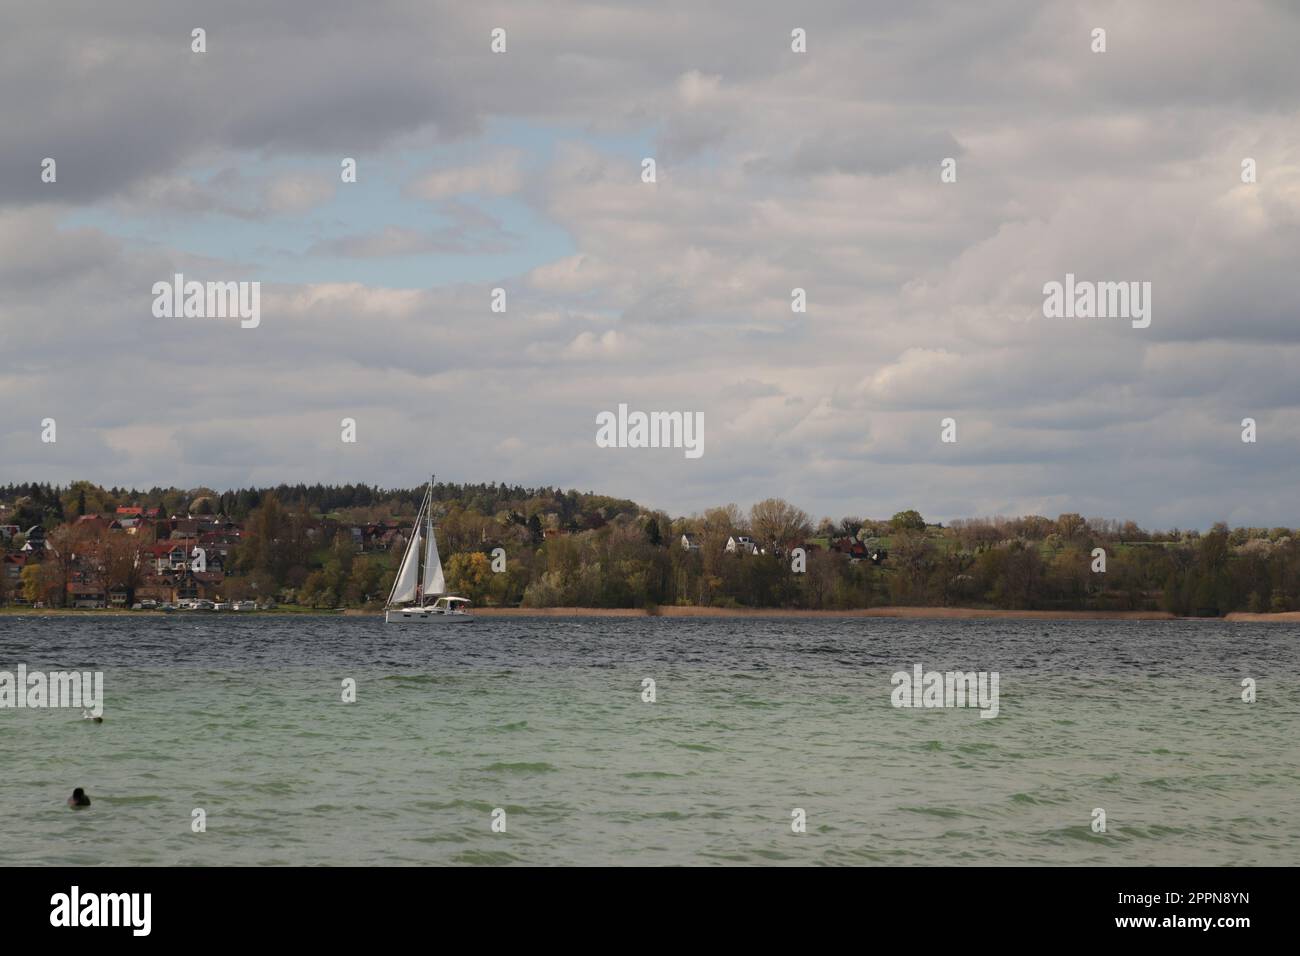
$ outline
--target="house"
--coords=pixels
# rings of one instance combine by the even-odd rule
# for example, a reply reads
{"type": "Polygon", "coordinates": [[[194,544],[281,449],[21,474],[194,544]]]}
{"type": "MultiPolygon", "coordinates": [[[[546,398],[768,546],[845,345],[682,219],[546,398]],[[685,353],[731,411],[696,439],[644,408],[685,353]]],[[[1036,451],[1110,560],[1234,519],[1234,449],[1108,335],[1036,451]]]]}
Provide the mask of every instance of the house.
{"type": "Polygon", "coordinates": [[[17,552],[11,552],[3,554],[2,572],[0,576],[0,601],[11,601],[24,604],[21,573],[28,561],[29,555],[17,552]]]}
{"type": "Polygon", "coordinates": [[[68,606],[73,608],[88,609],[103,609],[107,607],[107,599],[104,589],[97,585],[71,583],[67,586],[68,596],[68,606]]]}
{"type": "Polygon", "coordinates": [[[726,551],[730,553],[759,554],[760,550],[752,538],[746,535],[736,535],[728,538],[726,546],[726,551]]]}
{"type": "Polygon", "coordinates": [[[4,524],[0,526],[0,538],[6,541],[11,540],[15,535],[19,533],[21,529],[18,525],[8,524],[4,524]]]}
{"type": "Polygon", "coordinates": [[[170,520],[171,537],[197,537],[201,534],[213,530],[214,519],[204,518],[187,517],[170,520]]]}
{"type": "Polygon", "coordinates": [[[362,549],[367,551],[386,550],[391,546],[392,536],[399,532],[399,526],[381,521],[368,524],[361,528],[362,549]]]}
{"type": "Polygon", "coordinates": [[[700,538],[698,534],[688,532],[681,535],[680,541],[680,545],[683,550],[690,552],[698,552],[701,548],[700,538]]]}
{"type": "Polygon", "coordinates": [[[94,534],[115,528],[121,530],[115,519],[109,519],[97,514],[88,514],[78,517],[75,523],[75,528],[80,531],[89,531],[94,534]]]}
{"type": "Polygon", "coordinates": [[[153,562],[153,568],[156,573],[185,569],[188,565],[190,542],[184,541],[165,541],[144,547],[141,552],[146,556],[146,560],[153,562]]]}
{"type": "Polygon", "coordinates": [[[197,545],[205,551],[208,565],[223,566],[229,562],[241,539],[238,531],[223,531],[211,531],[200,536],[197,545]]]}
{"type": "Polygon", "coordinates": [[[832,541],[831,550],[847,555],[851,563],[856,563],[870,559],[870,553],[868,547],[856,538],[846,537],[832,541]]]}
{"type": "Polygon", "coordinates": [[[146,577],[144,582],[135,589],[135,597],[137,601],[152,600],[162,605],[173,601],[173,592],[171,583],[167,578],[159,576],[146,577]]]}
{"type": "Polygon", "coordinates": [[[26,541],[21,550],[25,552],[44,552],[48,547],[45,537],[45,529],[40,525],[30,526],[25,535],[26,541]]]}
{"type": "Polygon", "coordinates": [[[224,581],[224,576],[218,572],[199,572],[187,571],[178,576],[174,584],[173,594],[176,601],[197,599],[216,600],[219,596],[219,591],[224,581]]]}
{"type": "Polygon", "coordinates": [[[21,571],[26,566],[29,555],[17,552],[3,554],[3,580],[6,586],[15,585],[21,581],[21,571]]]}

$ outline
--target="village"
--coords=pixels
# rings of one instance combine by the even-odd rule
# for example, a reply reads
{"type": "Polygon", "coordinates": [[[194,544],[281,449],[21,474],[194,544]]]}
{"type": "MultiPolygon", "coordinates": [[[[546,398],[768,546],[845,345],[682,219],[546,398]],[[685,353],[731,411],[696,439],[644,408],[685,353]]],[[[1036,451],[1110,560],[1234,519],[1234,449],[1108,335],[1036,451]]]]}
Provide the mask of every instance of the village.
{"type": "MultiPolygon", "coordinates": [[[[256,595],[257,584],[237,574],[234,559],[244,532],[242,524],[222,515],[162,515],[157,507],[118,506],[112,514],[83,514],[52,532],[40,524],[24,528],[15,524],[0,524],[0,542],[4,547],[0,603],[38,608],[249,611],[276,607],[276,594],[256,595]]],[[[386,552],[404,545],[406,538],[397,523],[378,522],[344,529],[360,552],[386,552]]],[[[340,531],[325,519],[304,530],[310,539],[323,539],[340,531]]]]}

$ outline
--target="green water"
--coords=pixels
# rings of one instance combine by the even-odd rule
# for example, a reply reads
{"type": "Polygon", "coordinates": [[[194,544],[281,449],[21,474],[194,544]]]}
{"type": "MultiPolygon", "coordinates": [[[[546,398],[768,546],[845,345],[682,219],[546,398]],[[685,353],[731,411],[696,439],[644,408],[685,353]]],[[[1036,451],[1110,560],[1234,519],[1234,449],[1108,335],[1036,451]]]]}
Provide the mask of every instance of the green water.
{"type": "Polygon", "coordinates": [[[4,864],[975,864],[1228,865],[1300,863],[1300,717],[1295,650],[1300,628],[1211,623],[584,619],[487,620],[432,636],[366,619],[172,616],[166,618],[7,620],[0,624],[0,668],[99,669],[105,673],[105,723],[95,725],[66,710],[0,710],[0,809],[6,824],[0,859],[4,864]],[[890,706],[890,674],[919,662],[927,668],[999,671],[1000,716],[983,720],[975,709],[904,710],[890,706]],[[86,788],[94,806],[74,813],[63,804],[74,785],[86,788]],[[1241,677],[1258,680],[1259,700],[1241,701],[1241,677]],[[1092,832],[1093,808],[1106,810],[1106,833],[1092,832]],[[356,703],[342,702],[343,679],[356,680],[356,703]],[[193,809],[206,810],[206,832],[192,832],[193,809]],[[806,811],[806,833],[790,827],[796,807],[806,811]],[[656,681],[656,702],[641,699],[646,676],[656,681]],[[496,809],[504,810],[505,832],[492,829],[496,809]]]}

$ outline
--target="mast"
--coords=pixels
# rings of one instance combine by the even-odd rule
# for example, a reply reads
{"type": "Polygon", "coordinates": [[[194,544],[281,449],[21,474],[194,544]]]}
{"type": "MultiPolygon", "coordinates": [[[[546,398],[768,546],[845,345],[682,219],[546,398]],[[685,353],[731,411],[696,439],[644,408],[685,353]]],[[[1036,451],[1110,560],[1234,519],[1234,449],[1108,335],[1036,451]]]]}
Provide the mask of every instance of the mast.
{"type": "MultiPolygon", "coordinates": [[[[432,518],[432,489],[436,475],[431,474],[431,478],[427,492],[428,507],[426,513],[426,533],[425,550],[429,547],[428,542],[432,540],[433,529],[432,518]]],[[[421,568],[421,607],[427,603],[427,595],[424,590],[424,577],[428,574],[427,561],[427,556],[425,556],[425,566],[421,568]]]]}

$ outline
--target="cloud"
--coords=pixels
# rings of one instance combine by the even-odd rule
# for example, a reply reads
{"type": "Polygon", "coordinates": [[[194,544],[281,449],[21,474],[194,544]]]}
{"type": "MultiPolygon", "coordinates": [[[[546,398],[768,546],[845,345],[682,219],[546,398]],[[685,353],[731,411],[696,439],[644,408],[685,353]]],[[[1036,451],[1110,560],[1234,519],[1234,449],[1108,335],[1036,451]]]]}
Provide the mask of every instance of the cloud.
{"type": "Polygon", "coordinates": [[[468,194],[478,194],[494,196],[507,196],[519,190],[523,181],[523,175],[519,166],[520,157],[518,151],[509,151],[495,155],[482,164],[435,170],[414,181],[407,189],[408,194],[416,198],[431,200],[447,199],[468,194]]]}
{"type": "Polygon", "coordinates": [[[159,3],[119,8],[83,2],[73,14],[16,8],[0,42],[0,122],[11,134],[0,140],[0,341],[0,481],[95,479],[118,484],[247,485],[256,481],[367,480],[389,485],[418,481],[430,464],[409,455],[411,434],[457,434],[456,479],[580,485],[679,512],[781,494],[815,513],[887,515],[913,505],[934,519],[993,512],[1074,510],[1167,525],[1300,523],[1287,478],[1300,463],[1300,396],[1291,384],[1300,349],[1292,251],[1300,245],[1300,14],[1289,4],[1244,0],[1227,19],[1211,1],[1118,5],[823,2],[798,10],[809,52],[791,53],[789,5],[581,2],[564,19],[537,5],[317,1],[270,8],[252,1],[159,3]],[[593,415],[619,404],[706,413],[704,459],[595,448],[593,415]],[[151,317],[149,288],[173,274],[263,281],[262,326],[151,317]],[[1154,322],[1044,319],[1041,286],[1069,272],[1083,279],[1152,282],[1154,322]],[[389,281],[393,262],[443,268],[439,282],[389,281]],[[33,437],[45,414],[61,423],[57,449],[33,437]],[[190,54],[189,29],[206,21],[210,52],[190,54]],[[360,182],[338,183],[340,157],[359,158],[360,182]],[[489,29],[508,26],[509,53],[490,53],[489,29]],[[338,420],[358,419],[358,445],[338,442],[338,420]],[[957,445],[937,441],[943,416],[958,419],[957,445]],[[1239,421],[1259,420],[1259,444],[1240,443],[1239,421]],[[1106,26],[1109,52],[1091,54],[1089,32],[1106,26]],[[42,157],[58,158],[58,183],[40,182],[42,157]],[[939,161],[957,158],[957,183],[940,183],[939,161]],[[658,182],[640,182],[643,156],[658,159],[658,182]],[[508,289],[508,311],[491,312],[491,288],[508,289]],[[1258,183],[1239,181],[1245,156],[1258,161],[1258,183]],[[793,288],[806,290],[807,312],[791,311],[793,288]]]}

